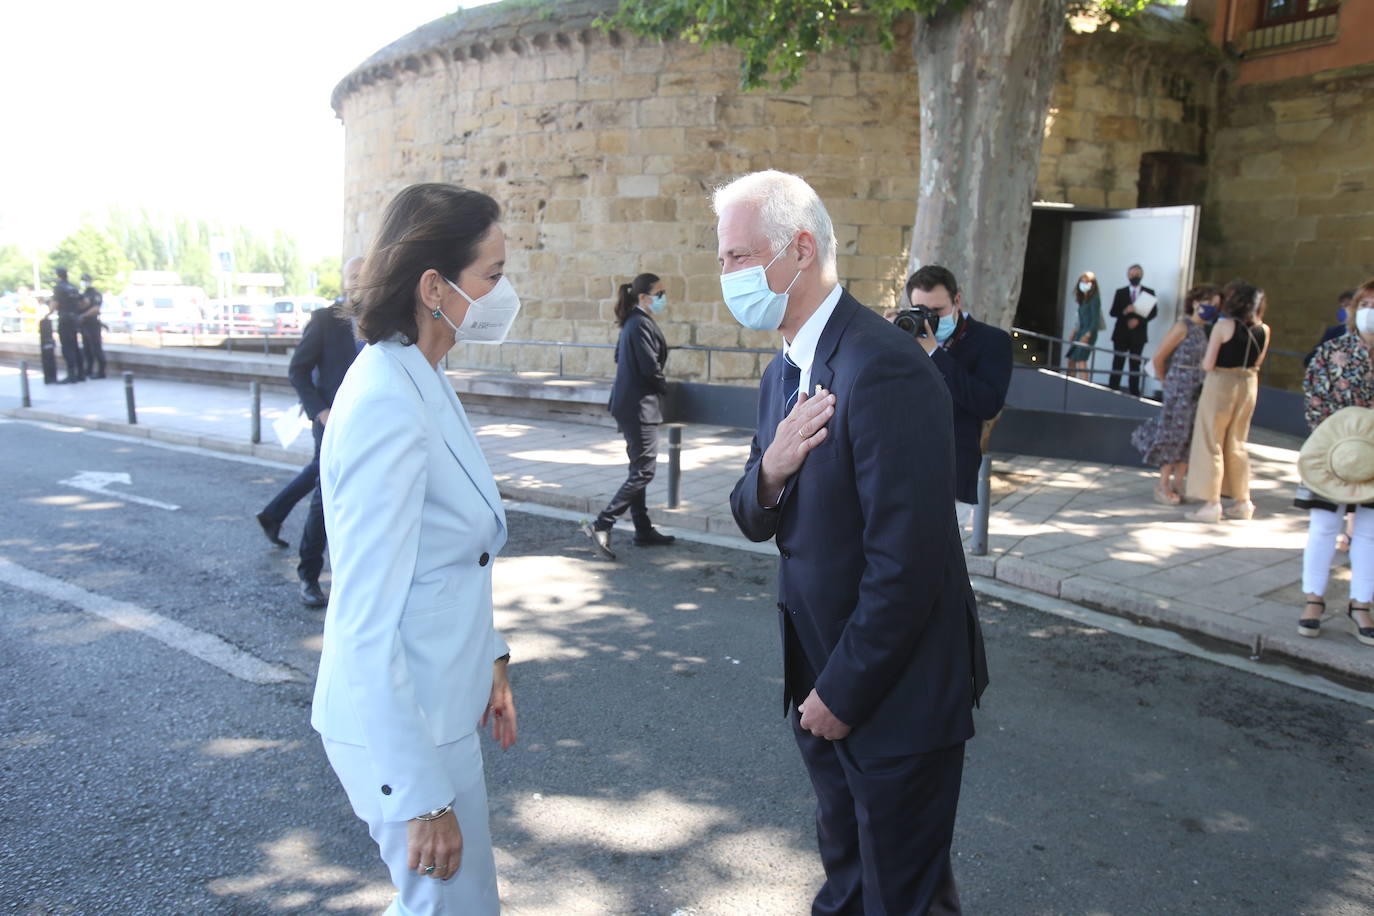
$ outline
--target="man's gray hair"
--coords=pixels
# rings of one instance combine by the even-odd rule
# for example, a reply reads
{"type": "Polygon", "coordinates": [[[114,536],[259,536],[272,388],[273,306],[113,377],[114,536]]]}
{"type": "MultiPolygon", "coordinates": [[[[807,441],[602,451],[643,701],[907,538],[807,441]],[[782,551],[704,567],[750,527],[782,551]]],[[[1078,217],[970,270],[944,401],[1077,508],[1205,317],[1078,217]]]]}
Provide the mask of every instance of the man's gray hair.
{"type": "Polygon", "coordinates": [[[799,176],[774,170],[765,170],[745,175],[714,191],[712,201],[714,211],[718,217],[726,207],[741,203],[753,204],[758,208],[762,232],[769,241],[774,256],[793,241],[799,231],[805,230],[813,236],[817,245],[817,256],[825,275],[836,275],[836,241],[832,222],[824,205],[812,187],[799,176]]]}

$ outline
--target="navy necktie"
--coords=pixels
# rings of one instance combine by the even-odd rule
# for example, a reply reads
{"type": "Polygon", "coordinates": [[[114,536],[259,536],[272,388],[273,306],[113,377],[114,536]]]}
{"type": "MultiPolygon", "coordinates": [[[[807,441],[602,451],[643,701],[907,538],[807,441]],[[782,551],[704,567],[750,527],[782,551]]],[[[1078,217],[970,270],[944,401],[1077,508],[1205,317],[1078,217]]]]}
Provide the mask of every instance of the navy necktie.
{"type": "Polygon", "coordinates": [[[783,355],[784,363],[783,375],[784,415],[790,412],[797,400],[799,393],[801,371],[799,366],[784,351],[783,355]]]}

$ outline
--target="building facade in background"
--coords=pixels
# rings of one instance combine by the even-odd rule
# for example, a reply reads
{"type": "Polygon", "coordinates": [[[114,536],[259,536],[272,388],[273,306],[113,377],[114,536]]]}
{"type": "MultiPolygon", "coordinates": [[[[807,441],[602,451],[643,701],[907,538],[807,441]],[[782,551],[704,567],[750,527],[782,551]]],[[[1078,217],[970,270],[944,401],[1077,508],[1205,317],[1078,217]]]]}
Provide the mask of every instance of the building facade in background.
{"type": "MultiPolygon", "coordinates": [[[[526,304],[512,338],[613,343],[615,286],[646,270],[664,277],[671,304],[660,320],[671,346],[773,347],[771,336],[739,328],[720,301],[710,189],[744,172],[769,166],[804,174],[826,202],[836,223],[841,281],[864,303],[879,309],[895,304],[903,284],[917,191],[919,145],[916,69],[905,35],[891,54],[874,47],[822,57],[787,91],[742,92],[735,52],[683,43],[660,44],[591,27],[614,0],[567,0],[542,6],[499,4],[436,20],[381,50],[338,84],[331,101],[345,128],[345,254],[363,253],[389,199],[410,182],[440,180],[475,186],[503,202],[512,276],[526,304]]],[[[1277,347],[1305,351],[1330,321],[1335,293],[1374,272],[1374,43],[1372,0],[1194,0],[1185,17],[1146,15],[1119,28],[1069,36],[1047,122],[1036,194],[1045,203],[1085,210],[1201,205],[1195,277],[1223,281],[1242,275],[1268,288],[1277,347]]],[[[553,347],[458,348],[453,356],[468,365],[553,370],[560,360],[553,347]]],[[[754,383],[767,356],[713,353],[710,380],[754,383]]],[[[585,349],[561,355],[569,374],[611,375],[610,350],[585,349]]],[[[1030,324],[1061,309],[1060,301],[1029,283],[1020,308],[1030,324]]],[[[707,354],[690,350],[674,354],[672,368],[679,377],[706,378],[707,354]]]]}

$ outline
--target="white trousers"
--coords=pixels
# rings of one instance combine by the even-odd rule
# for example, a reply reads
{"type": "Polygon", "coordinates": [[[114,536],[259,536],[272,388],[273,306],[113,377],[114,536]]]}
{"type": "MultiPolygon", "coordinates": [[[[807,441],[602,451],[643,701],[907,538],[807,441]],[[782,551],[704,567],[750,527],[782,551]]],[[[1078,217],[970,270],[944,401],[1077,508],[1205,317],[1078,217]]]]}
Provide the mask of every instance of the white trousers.
{"type": "MultiPolygon", "coordinates": [[[[1303,593],[1324,595],[1336,546],[1336,539],[1344,523],[1345,515],[1343,507],[1339,512],[1318,508],[1310,509],[1308,538],[1304,549],[1303,582],[1303,593]]],[[[1374,509],[1361,506],[1356,508],[1349,553],[1351,572],[1350,601],[1367,603],[1374,599],[1374,509]]]]}
{"type": "Polygon", "coordinates": [[[458,794],[453,806],[464,841],[459,872],[446,881],[424,876],[408,868],[407,821],[382,821],[377,780],[367,748],[324,739],[325,752],[357,815],[366,822],[399,894],[385,912],[387,916],[438,916],[444,914],[487,916],[501,912],[491,841],[479,735],[475,733],[439,748],[443,763],[458,794]]]}

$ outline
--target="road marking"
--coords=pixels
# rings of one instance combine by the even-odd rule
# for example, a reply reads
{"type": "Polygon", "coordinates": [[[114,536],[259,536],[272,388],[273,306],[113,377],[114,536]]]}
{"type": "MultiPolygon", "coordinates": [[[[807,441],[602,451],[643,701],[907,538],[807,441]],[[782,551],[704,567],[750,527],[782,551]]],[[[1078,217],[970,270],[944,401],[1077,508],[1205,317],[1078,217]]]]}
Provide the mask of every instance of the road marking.
{"type": "Polygon", "coordinates": [[[109,490],[111,484],[132,485],[131,475],[125,472],[79,471],[75,476],[58,482],[62,485],[128,502],[144,505],[176,512],[180,506],[130,494],[109,490]]]}
{"type": "Polygon", "coordinates": [[[273,684],[305,681],[304,676],[290,668],[268,662],[230,644],[217,636],[195,629],[133,604],[97,594],[0,558],[0,582],[68,604],[127,629],[139,632],[218,668],[235,678],[256,684],[273,684]]]}

